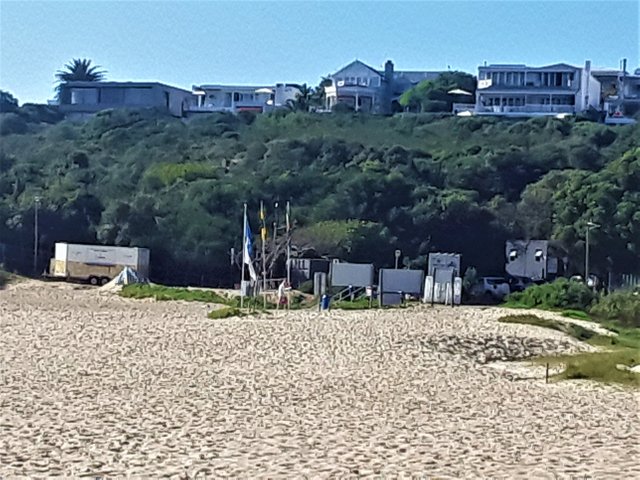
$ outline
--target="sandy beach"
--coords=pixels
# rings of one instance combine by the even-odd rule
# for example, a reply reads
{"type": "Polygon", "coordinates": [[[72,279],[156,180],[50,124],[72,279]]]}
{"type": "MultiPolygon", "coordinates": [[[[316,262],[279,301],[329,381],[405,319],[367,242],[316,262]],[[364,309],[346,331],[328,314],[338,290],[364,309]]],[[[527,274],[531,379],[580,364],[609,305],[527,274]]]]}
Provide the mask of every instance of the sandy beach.
{"type": "Polygon", "coordinates": [[[543,378],[508,368],[505,362],[543,353],[575,352],[588,347],[558,332],[530,326],[497,323],[504,311],[498,308],[465,307],[322,313],[310,310],[237,319],[209,320],[205,314],[216,306],[199,303],[128,300],[107,292],[76,285],[27,281],[0,291],[0,478],[100,477],[109,478],[411,478],[640,478],[640,398],[636,390],[575,381],[546,384],[543,378]]]}

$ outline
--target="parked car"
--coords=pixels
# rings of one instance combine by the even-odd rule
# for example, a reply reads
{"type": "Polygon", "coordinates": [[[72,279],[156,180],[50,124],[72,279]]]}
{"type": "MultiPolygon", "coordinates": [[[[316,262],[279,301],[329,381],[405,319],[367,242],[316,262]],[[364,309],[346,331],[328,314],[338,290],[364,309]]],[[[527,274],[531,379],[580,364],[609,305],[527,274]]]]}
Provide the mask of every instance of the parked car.
{"type": "Polygon", "coordinates": [[[474,287],[473,286],[471,292],[473,296],[484,299],[488,301],[502,301],[505,297],[511,293],[511,289],[507,280],[502,277],[482,277],[474,287]]]}
{"type": "Polygon", "coordinates": [[[510,289],[510,292],[522,292],[527,288],[536,284],[533,280],[527,277],[509,277],[508,281],[510,289]]]}

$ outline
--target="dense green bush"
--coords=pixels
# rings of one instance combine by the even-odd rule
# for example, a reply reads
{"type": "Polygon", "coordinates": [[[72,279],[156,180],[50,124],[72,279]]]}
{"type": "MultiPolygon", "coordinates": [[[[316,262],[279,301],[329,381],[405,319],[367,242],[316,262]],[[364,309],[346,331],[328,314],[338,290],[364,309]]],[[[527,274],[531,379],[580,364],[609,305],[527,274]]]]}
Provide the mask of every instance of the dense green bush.
{"type": "Polygon", "coordinates": [[[590,313],[598,318],[617,322],[626,327],[635,327],[640,328],[640,293],[627,291],[629,292],[615,292],[604,296],[591,308],[590,313]]]}
{"type": "Polygon", "coordinates": [[[553,282],[530,287],[522,292],[517,292],[512,294],[507,298],[507,302],[531,308],[556,309],[574,309],[587,310],[592,304],[596,297],[592,290],[582,283],[570,281],[565,279],[559,279],[553,282]]]}
{"type": "Polygon", "coordinates": [[[144,175],[145,181],[152,185],[160,184],[166,186],[170,185],[180,179],[184,179],[187,181],[192,181],[201,178],[215,178],[216,169],[213,165],[201,163],[190,162],[181,164],[170,163],[156,164],[147,169],[144,175]]]}
{"type": "Polygon", "coordinates": [[[306,294],[313,294],[314,289],[314,285],[313,280],[309,280],[300,284],[298,288],[299,291],[306,294]]]}
{"type": "Polygon", "coordinates": [[[354,108],[351,106],[341,102],[339,102],[332,107],[331,110],[334,113],[349,113],[354,112],[354,108]]]}
{"type": "Polygon", "coordinates": [[[27,123],[24,118],[15,113],[2,113],[0,116],[0,136],[3,136],[13,134],[23,134],[28,131],[28,127],[27,123]]]}
{"type": "Polygon", "coordinates": [[[10,276],[8,272],[5,272],[1,267],[0,270],[0,289],[4,287],[8,282],[10,278],[10,276]]]}

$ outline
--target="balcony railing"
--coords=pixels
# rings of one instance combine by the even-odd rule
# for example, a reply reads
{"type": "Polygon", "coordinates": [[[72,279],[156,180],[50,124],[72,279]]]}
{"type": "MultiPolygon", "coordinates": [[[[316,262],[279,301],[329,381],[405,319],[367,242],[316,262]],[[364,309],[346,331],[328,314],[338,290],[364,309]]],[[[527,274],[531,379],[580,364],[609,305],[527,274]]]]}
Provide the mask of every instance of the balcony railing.
{"type": "Polygon", "coordinates": [[[233,111],[234,108],[230,106],[226,107],[218,106],[209,106],[205,105],[201,106],[191,105],[186,108],[187,111],[196,112],[216,112],[229,111],[233,111]]]}
{"type": "Polygon", "coordinates": [[[453,103],[452,106],[452,111],[456,112],[467,111],[474,111],[475,107],[475,103],[453,103]]]}
{"type": "Polygon", "coordinates": [[[475,110],[476,112],[485,113],[575,113],[575,106],[569,105],[526,105],[522,106],[477,106],[475,110]]]}
{"type": "Polygon", "coordinates": [[[237,103],[232,106],[223,106],[203,105],[201,106],[193,105],[186,107],[186,110],[192,112],[226,112],[224,111],[233,112],[238,110],[247,109],[256,109],[261,108],[265,110],[273,107],[264,103],[253,103],[237,103]]]}

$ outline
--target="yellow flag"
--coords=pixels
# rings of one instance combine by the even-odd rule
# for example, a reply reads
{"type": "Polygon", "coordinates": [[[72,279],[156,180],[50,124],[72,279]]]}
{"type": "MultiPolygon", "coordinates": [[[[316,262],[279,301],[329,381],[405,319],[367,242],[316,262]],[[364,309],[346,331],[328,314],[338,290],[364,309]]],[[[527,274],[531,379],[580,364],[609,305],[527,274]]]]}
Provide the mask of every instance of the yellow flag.
{"type": "Polygon", "coordinates": [[[264,225],[261,229],[261,237],[263,242],[266,241],[267,237],[267,229],[264,225]]]}

